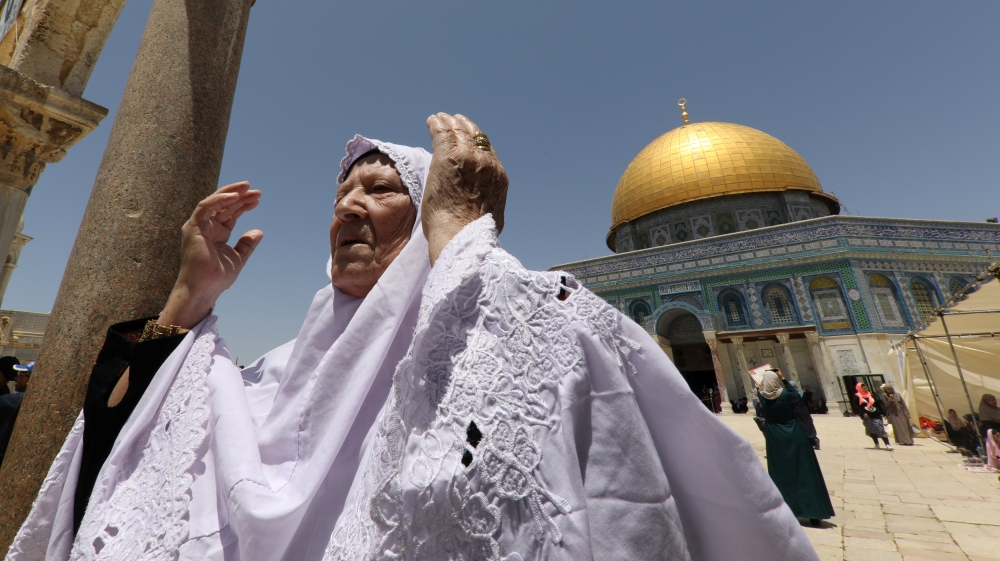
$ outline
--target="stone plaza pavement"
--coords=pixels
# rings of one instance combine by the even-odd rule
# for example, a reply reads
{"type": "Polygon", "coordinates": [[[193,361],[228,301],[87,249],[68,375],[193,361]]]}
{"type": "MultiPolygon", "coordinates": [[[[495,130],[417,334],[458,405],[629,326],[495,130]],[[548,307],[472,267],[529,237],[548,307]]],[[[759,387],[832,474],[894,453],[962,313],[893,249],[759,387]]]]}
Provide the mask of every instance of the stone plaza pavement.
{"type": "MultiPolygon", "coordinates": [[[[948,447],[929,438],[917,438],[913,447],[894,446],[892,451],[874,449],[858,418],[830,414],[813,416],[822,448],[817,454],[837,515],[818,528],[803,526],[823,561],[941,560],[1000,561],[1000,484],[997,473],[974,473],[960,466],[962,455],[950,452],[948,447]]],[[[723,414],[720,419],[749,440],[764,463],[764,439],[750,415],[723,414]]]]}

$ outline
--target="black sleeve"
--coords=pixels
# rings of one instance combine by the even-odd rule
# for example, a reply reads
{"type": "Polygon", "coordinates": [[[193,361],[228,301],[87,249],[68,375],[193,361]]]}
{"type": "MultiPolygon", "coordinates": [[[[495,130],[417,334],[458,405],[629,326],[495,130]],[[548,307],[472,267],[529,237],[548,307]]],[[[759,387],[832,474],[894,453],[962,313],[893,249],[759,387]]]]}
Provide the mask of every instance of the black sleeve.
{"type": "Polygon", "coordinates": [[[796,419],[802,427],[810,441],[817,439],[817,432],[812,418],[804,399],[799,399],[793,403],[791,409],[796,419]]]}
{"type": "Polygon", "coordinates": [[[864,409],[860,404],[857,394],[849,395],[849,397],[852,411],[859,417],[863,417],[867,413],[864,409]]]}
{"type": "Polygon", "coordinates": [[[884,417],[887,415],[886,407],[884,401],[880,397],[873,394],[875,401],[875,411],[877,416],[884,417]]]}
{"type": "Polygon", "coordinates": [[[109,328],[105,341],[92,370],[84,403],[83,455],[74,501],[74,533],[78,531],[99,471],[107,458],[120,431],[128,419],[158,369],[183,339],[184,334],[141,342],[136,342],[149,318],[115,324],[109,328]],[[129,386],[123,398],[115,407],[107,407],[108,399],[127,366],[129,369],[129,386]]]}

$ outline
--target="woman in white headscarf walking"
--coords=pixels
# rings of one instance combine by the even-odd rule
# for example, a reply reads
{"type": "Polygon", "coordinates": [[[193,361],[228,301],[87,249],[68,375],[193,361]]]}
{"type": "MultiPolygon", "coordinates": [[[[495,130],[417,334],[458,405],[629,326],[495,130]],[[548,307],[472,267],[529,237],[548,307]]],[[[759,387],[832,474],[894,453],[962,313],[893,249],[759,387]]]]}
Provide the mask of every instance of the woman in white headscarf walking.
{"type": "Polygon", "coordinates": [[[786,388],[779,373],[769,369],[764,374],[757,392],[763,411],[768,473],[784,499],[796,516],[809,519],[813,525],[819,525],[820,520],[832,518],[835,514],[813,446],[801,425],[796,419],[793,405],[802,397],[797,393],[786,388]]]}

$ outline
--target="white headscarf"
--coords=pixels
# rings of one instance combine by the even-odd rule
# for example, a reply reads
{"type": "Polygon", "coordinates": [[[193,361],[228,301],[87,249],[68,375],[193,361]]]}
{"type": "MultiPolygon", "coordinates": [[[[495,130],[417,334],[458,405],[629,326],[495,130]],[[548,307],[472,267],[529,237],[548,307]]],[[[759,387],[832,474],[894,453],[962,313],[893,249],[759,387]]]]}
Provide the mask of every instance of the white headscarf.
{"type": "Polygon", "coordinates": [[[780,378],[776,372],[772,371],[766,371],[763,375],[759,390],[761,394],[765,399],[772,400],[780,396],[784,388],[780,378]]]}
{"type": "Polygon", "coordinates": [[[427,244],[421,229],[420,204],[432,155],[426,151],[357,136],[348,143],[338,182],[342,182],[355,160],[374,148],[392,158],[418,212],[410,240],[363,300],[346,294],[331,284],[318,291],[296,339],[270,352],[240,373],[228,356],[211,316],[195,328],[159,370],[120,434],[100,473],[76,541],[72,541],[72,496],[80,459],[82,415],[52,467],[33,510],[15,540],[8,560],[44,559],[161,558],[221,559],[246,561],[313,558],[322,554],[356,473],[369,432],[388,395],[394,369],[407,350],[415,328],[422,289],[430,269],[427,244]]]}

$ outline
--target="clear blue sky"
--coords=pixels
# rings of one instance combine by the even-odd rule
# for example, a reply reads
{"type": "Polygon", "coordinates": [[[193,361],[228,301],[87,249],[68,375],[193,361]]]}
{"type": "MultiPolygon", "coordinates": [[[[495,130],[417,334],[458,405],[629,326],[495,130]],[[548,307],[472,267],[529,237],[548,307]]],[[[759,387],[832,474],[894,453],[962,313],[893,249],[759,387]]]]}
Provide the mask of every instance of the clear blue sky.
{"type": "MultiPolygon", "coordinates": [[[[355,2],[258,0],[252,12],[221,177],[222,184],[247,178],[264,193],[261,207],[241,220],[240,229],[261,228],[267,235],[235,286],[218,303],[221,331],[242,363],[295,336],[313,294],[323,286],[336,169],[345,143],[355,132],[397,143],[430,146],[423,120],[437,110],[467,114],[488,133],[512,179],[502,244],[530,268],[543,269],[559,263],[610,254],[604,244],[614,187],[627,164],[650,141],[681,123],[675,100],[686,96],[692,121],[729,121],[761,129],[788,143],[812,165],[826,190],[834,192],[854,215],[981,221],[1000,214],[1000,119],[996,105],[1000,99],[1000,2],[769,2],[563,2],[485,1],[355,2]]],[[[50,311],[151,5],[151,0],[128,0],[84,95],[112,111],[102,125],[44,172],[27,205],[25,233],[35,238],[24,250],[3,303],[5,308],[50,311]]]]}

